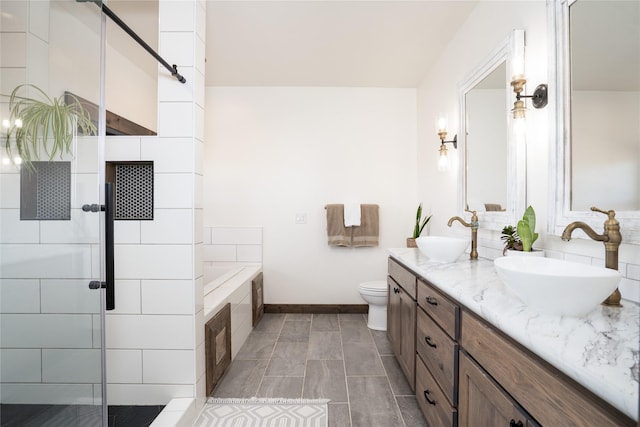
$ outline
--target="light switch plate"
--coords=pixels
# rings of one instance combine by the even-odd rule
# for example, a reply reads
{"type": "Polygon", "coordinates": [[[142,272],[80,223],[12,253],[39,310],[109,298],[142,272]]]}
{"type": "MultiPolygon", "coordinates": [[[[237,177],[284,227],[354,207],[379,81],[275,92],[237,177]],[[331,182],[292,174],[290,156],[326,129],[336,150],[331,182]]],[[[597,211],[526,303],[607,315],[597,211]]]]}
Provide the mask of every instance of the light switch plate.
{"type": "Polygon", "coordinates": [[[295,223],[298,224],[306,224],[306,213],[297,213],[295,217],[295,223]]]}

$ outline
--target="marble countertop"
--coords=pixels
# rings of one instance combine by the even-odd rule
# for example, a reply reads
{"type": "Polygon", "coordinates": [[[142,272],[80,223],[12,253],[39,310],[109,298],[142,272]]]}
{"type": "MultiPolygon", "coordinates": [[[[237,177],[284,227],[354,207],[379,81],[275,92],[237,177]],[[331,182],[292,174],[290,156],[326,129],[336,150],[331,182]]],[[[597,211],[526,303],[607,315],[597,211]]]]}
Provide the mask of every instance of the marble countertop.
{"type": "Polygon", "coordinates": [[[483,259],[471,261],[466,253],[455,263],[444,264],[431,261],[416,249],[396,248],[388,250],[391,256],[481,317],[633,419],[638,420],[640,305],[623,299],[621,308],[600,306],[585,316],[580,318],[542,314],[524,305],[504,284],[497,274],[491,260],[483,259]]]}

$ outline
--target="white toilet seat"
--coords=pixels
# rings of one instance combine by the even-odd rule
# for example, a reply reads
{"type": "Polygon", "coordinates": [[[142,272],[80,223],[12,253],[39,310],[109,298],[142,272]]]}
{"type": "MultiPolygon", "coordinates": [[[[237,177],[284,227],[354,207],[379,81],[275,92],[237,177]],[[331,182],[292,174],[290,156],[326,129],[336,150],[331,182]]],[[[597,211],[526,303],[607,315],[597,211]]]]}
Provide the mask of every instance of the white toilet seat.
{"type": "Polygon", "coordinates": [[[369,282],[364,282],[359,285],[359,289],[366,292],[371,293],[388,293],[387,281],[371,281],[369,282]]]}

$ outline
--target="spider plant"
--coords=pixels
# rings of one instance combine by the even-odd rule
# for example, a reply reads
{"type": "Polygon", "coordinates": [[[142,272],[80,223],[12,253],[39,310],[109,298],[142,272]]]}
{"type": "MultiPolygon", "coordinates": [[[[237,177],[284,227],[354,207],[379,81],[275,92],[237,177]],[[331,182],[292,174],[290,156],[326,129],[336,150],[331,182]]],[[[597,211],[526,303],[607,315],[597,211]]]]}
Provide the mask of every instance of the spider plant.
{"type": "Polygon", "coordinates": [[[48,96],[43,90],[32,84],[24,84],[16,87],[9,97],[10,122],[15,124],[7,128],[5,148],[11,159],[17,154],[25,165],[31,166],[31,162],[41,158],[41,148],[50,162],[57,155],[71,153],[73,138],[78,130],[85,135],[96,134],[96,127],[92,122],[88,113],[82,106],[76,97],[70,95],[72,102],[67,104],[64,99],[64,95],[57,98],[48,96]],[[19,90],[26,87],[32,88],[38,97],[18,96],[19,90]]]}

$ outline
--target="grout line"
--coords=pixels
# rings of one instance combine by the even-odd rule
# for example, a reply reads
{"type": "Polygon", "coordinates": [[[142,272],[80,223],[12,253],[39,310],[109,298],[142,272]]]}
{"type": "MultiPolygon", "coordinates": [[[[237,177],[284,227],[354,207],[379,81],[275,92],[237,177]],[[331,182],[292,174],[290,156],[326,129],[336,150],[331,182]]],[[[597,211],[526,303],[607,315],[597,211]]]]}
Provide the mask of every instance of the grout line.
{"type": "Polygon", "coordinates": [[[349,427],[353,427],[353,420],[351,408],[350,394],[349,393],[347,376],[346,369],[346,359],[344,349],[344,342],[342,336],[342,324],[340,320],[340,314],[337,314],[338,322],[338,326],[340,337],[341,347],[343,355],[343,367],[345,378],[345,384],[347,399],[347,406],[349,414],[349,427]]]}
{"type": "MultiPolygon", "coordinates": [[[[286,320],[286,314],[279,329],[278,333],[277,331],[277,336],[271,353],[268,359],[265,360],[269,360],[268,361],[264,371],[261,379],[256,390],[255,395],[257,396],[261,386],[266,376],[266,373],[275,352],[276,347],[286,320]]],[[[266,359],[262,359],[260,360],[264,360],[266,359]]]]}
{"type": "Polygon", "coordinates": [[[385,366],[382,362],[381,355],[374,337],[373,336],[373,332],[369,329],[368,329],[375,346],[377,355],[383,368],[391,394],[395,403],[396,408],[398,409],[398,413],[403,424],[406,427],[406,423],[403,416],[402,412],[400,409],[395,392],[394,393],[393,387],[389,378],[389,373],[385,366]]]}

